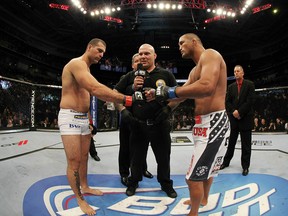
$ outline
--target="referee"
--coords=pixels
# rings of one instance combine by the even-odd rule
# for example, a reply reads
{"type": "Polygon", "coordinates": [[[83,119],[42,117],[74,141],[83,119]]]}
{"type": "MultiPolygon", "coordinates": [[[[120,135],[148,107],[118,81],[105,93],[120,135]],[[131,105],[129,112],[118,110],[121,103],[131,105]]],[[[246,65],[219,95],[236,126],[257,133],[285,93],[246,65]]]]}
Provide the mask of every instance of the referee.
{"type": "Polygon", "coordinates": [[[135,72],[128,73],[123,79],[122,83],[127,83],[127,85],[122,86],[118,85],[115,89],[122,89],[131,88],[128,84],[133,83],[133,89],[139,98],[142,91],[143,100],[137,100],[137,102],[133,104],[131,112],[126,109],[121,111],[122,119],[130,123],[131,132],[130,137],[131,175],[128,181],[128,187],[125,193],[129,196],[134,195],[136,190],[138,187],[138,182],[142,180],[142,172],[145,165],[147,149],[150,143],[157,162],[157,179],[161,186],[161,188],[169,197],[173,198],[177,197],[177,193],[173,188],[173,182],[170,178],[170,164],[171,142],[170,131],[171,127],[168,118],[175,103],[165,101],[160,103],[155,100],[150,101],[146,101],[144,91],[147,89],[152,88],[156,89],[158,85],[176,86],[177,83],[172,73],[162,68],[155,66],[155,60],[157,56],[153,47],[148,44],[142,44],[139,49],[140,62],[143,67],[142,69],[140,68],[135,72]]]}
{"type": "MultiPolygon", "coordinates": [[[[120,119],[119,136],[120,145],[118,159],[119,168],[119,172],[121,179],[121,183],[126,186],[127,186],[128,181],[128,177],[130,174],[130,149],[129,145],[130,135],[130,127],[131,125],[124,120],[120,119]]],[[[133,84],[133,80],[126,79],[122,79],[126,76],[124,75],[123,75],[118,83],[115,87],[114,90],[125,93],[128,95],[132,95],[134,93],[133,84]]],[[[137,66],[140,62],[140,58],[138,53],[137,53],[133,55],[132,60],[132,65],[133,71],[129,72],[133,74],[134,74],[137,69],[137,66]]],[[[143,176],[147,178],[153,178],[153,176],[147,169],[147,164],[146,160],[145,160],[143,168],[143,176]]],[[[146,159],[148,149],[148,145],[145,151],[146,155],[145,156],[146,159]]],[[[121,115],[121,118],[124,116],[125,115],[121,115]]],[[[118,104],[118,110],[119,108],[120,104],[119,106],[118,104]]]]}

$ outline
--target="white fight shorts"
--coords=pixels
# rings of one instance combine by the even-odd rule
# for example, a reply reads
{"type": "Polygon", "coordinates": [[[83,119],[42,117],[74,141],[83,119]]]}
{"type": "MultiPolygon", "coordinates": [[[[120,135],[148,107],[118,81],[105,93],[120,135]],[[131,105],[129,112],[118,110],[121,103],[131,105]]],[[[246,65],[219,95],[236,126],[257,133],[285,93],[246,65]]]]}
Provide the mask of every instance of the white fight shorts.
{"type": "Polygon", "coordinates": [[[200,181],[209,179],[211,177],[217,176],[219,170],[224,158],[228,145],[229,138],[230,134],[230,125],[229,120],[227,114],[225,110],[221,111],[213,112],[212,113],[195,117],[195,124],[192,130],[192,135],[194,142],[194,152],[193,152],[190,165],[186,175],[186,180],[200,181]]]}
{"type": "Polygon", "coordinates": [[[69,109],[60,109],[58,116],[58,123],[61,135],[86,135],[91,134],[91,132],[89,128],[89,124],[88,113],[83,113],[79,112],[69,109]]]}

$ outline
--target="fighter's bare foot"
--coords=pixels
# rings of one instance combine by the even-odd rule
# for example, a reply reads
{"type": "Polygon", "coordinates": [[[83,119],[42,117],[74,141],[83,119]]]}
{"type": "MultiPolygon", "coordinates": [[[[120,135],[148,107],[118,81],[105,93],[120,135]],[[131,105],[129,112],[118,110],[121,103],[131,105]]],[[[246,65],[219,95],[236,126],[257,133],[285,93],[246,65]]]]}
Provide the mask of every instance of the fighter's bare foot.
{"type": "MultiPolygon", "coordinates": [[[[203,206],[206,206],[208,202],[207,200],[202,200],[201,204],[199,205],[203,206]]],[[[191,201],[190,200],[186,200],[182,203],[185,205],[191,205],[191,201]]]]}
{"type": "Polygon", "coordinates": [[[103,192],[97,189],[93,189],[88,187],[87,188],[83,188],[81,189],[82,193],[86,193],[91,194],[98,196],[102,196],[103,194],[103,192]]]}
{"type": "Polygon", "coordinates": [[[89,205],[85,200],[78,200],[78,204],[81,209],[85,214],[90,215],[95,215],[96,213],[96,211],[90,206],[89,205]]]}
{"type": "Polygon", "coordinates": [[[201,202],[201,206],[206,206],[208,204],[208,200],[204,200],[204,198],[201,202]]]}
{"type": "Polygon", "coordinates": [[[186,200],[182,203],[185,205],[191,205],[191,201],[190,200],[186,200]]]}

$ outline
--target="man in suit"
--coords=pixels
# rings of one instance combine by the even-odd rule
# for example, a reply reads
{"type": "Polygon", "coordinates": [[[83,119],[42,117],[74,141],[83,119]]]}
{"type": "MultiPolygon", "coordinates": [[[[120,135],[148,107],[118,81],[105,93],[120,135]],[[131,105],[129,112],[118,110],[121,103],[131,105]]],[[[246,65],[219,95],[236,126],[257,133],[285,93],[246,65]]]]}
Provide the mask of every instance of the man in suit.
{"type": "Polygon", "coordinates": [[[229,166],[231,160],[234,154],[235,147],[239,132],[241,139],[241,147],[242,151],[241,156],[241,163],[243,170],[242,175],[246,176],[249,172],[251,153],[251,144],[253,124],[253,116],[254,114],[253,105],[255,94],[255,87],[253,82],[248,80],[244,80],[244,71],[242,65],[236,65],[234,68],[234,74],[236,81],[228,86],[226,97],[226,110],[230,119],[231,129],[228,148],[225,156],[224,161],[220,169],[223,169],[229,166]]]}

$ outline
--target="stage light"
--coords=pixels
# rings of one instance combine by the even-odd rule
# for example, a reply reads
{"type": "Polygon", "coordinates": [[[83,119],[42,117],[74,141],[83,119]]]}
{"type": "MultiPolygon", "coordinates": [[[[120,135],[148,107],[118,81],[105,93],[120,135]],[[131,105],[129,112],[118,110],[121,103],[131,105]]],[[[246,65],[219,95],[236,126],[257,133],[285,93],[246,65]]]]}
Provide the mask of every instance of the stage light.
{"type": "Polygon", "coordinates": [[[110,8],[106,8],[105,9],[104,8],[105,14],[110,14],[111,13],[111,9],[110,8]]]}
{"type": "Polygon", "coordinates": [[[81,4],[79,0],[71,0],[74,5],[79,8],[79,5],[81,8],[81,4]]]}
{"type": "Polygon", "coordinates": [[[217,15],[221,15],[223,10],[220,8],[218,9],[217,9],[216,13],[217,15]]]}
{"type": "Polygon", "coordinates": [[[242,14],[244,14],[249,7],[253,4],[254,0],[246,0],[246,2],[245,2],[243,7],[242,8],[240,12],[242,14]]]}
{"type": "Polygon", "coordinates": [[[163,3],[159,3],[158,8],[161,10],[165,9],[164,8],[164,4],[163,3]]]}

